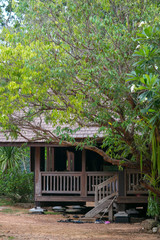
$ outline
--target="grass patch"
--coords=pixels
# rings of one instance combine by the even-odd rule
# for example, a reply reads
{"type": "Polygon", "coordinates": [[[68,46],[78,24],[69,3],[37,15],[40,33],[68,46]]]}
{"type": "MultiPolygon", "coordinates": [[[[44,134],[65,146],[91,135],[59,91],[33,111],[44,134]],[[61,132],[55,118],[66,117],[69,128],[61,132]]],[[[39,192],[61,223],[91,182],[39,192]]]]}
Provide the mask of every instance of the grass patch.
{"type": "Polygon", "coordinates": [[[4,238],[4,236],[6,240],[8,237],[8,240],[10,239],[14,239],[16,238],[12,236],[0,235],[0,239],[5,239],[4,238]],[[2,237],[3,238],[1,238],[1,237],[2,237]]]}
{"type": "Polygon", "coordinates": [[[8,208],[5,208],[0,211],[0,212],[4,213],[13,214],[20,212],[19,210],[15,209],[16,210],[8,208]]]}
{"type": "Polygon", "coordinates": [[[0,196],[0,206],[13,206],[13,201],[11,199],[5,198],[1,198],[0,196]]]}
{"type": "Polygon", "coordinates": [[[46,211],[45,210],[44,214],[49,215],[60,215],[62,214],[58,212],[46,211]]]}

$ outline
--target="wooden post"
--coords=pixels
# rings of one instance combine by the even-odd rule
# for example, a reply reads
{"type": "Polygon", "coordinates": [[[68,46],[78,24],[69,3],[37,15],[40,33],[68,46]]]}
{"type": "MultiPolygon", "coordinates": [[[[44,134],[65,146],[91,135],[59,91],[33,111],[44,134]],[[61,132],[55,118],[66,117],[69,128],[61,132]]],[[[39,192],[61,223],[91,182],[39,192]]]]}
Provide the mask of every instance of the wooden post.
{"type": "Polygon", "coordinates": [[[82,150],[82,169],[81,184],[81,196],[86,197],[87,195],[87,185],[86,170],[86,151],[84,150],[82,150]]]}
{"type": "Polygon", "coordinates": [[[73,152],[67,150],[67,155],[68,165],[67,170],[70,171],[74,171],[75,170],[75,166],[73,165],[75,165],[74,160],[75,162],[75,157],[73,152]]]}
{"type": "Polygon", "coordinates": [[[119,171],[118,174],[118,190],[119,196],[124,196],[125,194],[125,182],[124,173],[124,169],[123,171],[119,171]]]}
{"type": "MultiPolygon", "coordinates": [[[[125,196],[126,193],[125,189],[126,189],[125,170],[121,171],[119,171],[118,176],[118,196],[125,196]]],[[[122,204],[118,204],[118,211],[125,211],[125,204],[121,203],[122,204]]]]}
{"type": "Polygon", "coordinates": [[[49,171],[50,171],[50,158],[49,154],[50,156],[49,151],[49,147],[47,147],[47,160],[46,164],[47,162],[46,170],[49,171]]]}
{"type": "Polygon", "coordinates": [[[35,150],[35,201],[37,201],[37,196],[41,196],[41,180],[40,165],[40,147],[36,147],[35,150]]]}
{"type": "Polygon", "coordinates": [[[54,171],[54,148],[52,147],[47,147],[47,169],[46,167],[47,171],[54,171]]]}
{"type": "Polygon", "coordinates": [[[96,185],[94,186],[95,190],[95,208],[98,204],[98,186],[96,185]]]}
{"type": "Polygon", "coordinates": [[[54,148],[52,146],[51,151],[51,165],[52,171],[55,171],[55,167],[54,160],[55,160],[54,155],[54,148]]]}
{"type": "Polygon", "coordinates": [[[109,209],[108,215],[108,219],[109,221],[113,221],[113,205],[112,203],[109,209]]]}
{"type": "Polygon", "coordinates": [[[127,173],[126,175],[126,169],[124,169],[124,196],[126,196],[127,186],[127,182],[125,181],[127,181],[126,177],[127,173]]]}

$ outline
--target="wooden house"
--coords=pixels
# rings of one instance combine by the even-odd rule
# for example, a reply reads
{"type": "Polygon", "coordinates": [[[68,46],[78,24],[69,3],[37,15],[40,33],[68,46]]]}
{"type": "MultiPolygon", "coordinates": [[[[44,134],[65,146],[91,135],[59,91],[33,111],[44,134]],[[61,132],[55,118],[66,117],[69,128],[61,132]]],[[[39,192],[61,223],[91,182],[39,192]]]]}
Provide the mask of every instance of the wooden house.
{"type": "MultiPolygon", "coordinates": [[[[32,131],[27,130],[26,137],[20,136],[16,140],[7,139],[1,132],[0,141],[0,146],[20,146],[24,144],[30,147],[30,156],[31,170],[34,171],[35,187],[35,204],[38,205],[44,202],[75,202],[81,204],[88,202],[95,202],[95,208],[86,216],[93,216],[107,207],[111,208],[113,201],[115,201],[119,210],[125,210],[127,205],[131,207],[135,206],[138,204],[147,204],[147,191],[139,186],[139,180],[141,177],[141,173],[135,169],[124,169],[123,171],[119,171],[117,167],[105,162],[101,156],[94,152],[87,150],[76,149],[75,147],[56,144],[52,142],[48,143],[42,140],[37,141],[32,139],[32,131]]],[[[88,136],[92,137],[98,129],[90,126],[90,128],[83,128],[74,133],[74,137],[77,141],[81,141],[88,136]]]]}

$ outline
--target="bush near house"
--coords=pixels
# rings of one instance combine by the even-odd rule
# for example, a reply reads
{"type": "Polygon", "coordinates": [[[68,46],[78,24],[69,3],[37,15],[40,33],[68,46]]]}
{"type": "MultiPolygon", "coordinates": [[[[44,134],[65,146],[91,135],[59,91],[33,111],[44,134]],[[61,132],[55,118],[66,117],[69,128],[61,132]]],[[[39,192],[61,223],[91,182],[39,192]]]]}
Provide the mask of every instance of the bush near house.
{"type": "Polygon", "coordinates": [[[11,169],[9,170],[5,173],[1,171],[0,172],[0,187],[1,185],[0,192],[0,196],[8,197],[12,199],[12,201],[17,202],[28,202],[33,201],[34,185],[33,177],[33,173],[28,173],[17,168],[18,169],[11,169]]]}

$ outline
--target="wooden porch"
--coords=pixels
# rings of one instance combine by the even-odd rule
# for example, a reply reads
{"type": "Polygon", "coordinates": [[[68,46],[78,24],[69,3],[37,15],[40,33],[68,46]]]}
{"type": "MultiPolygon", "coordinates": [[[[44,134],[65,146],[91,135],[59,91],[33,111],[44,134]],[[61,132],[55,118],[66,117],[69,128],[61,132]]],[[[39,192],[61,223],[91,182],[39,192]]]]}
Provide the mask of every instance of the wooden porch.
{"type": "MultiPolygon", "coordinates": [[[[104,182],[108,179],[112,177],[117,173],[113,172],[112,173],[106,172],[84,172],[86,173],[80,172],[40,172],[40,183],[41,189],[36,199],[38,201],[72,201],[94,201],[95,199],[95,186],[99,185],[99,184],[104,182]]],[[[108,186],[108,191],[110,191],[109,188],[108,186]]],[[[103,191],[105,194],[104,190],[103,191]]]]}
{"type": "MultiPolygon", "coordinates": [[[[80,171],[75,171],[74,168],[75,166],[72,164],[73,170],[69,170],[59,171],[55,169],[56,164],[53,164],[53,161],[48,161],[48,157],[46,166],[44,169],[44,162],[41,160],[43,159],[40,147],[36,147],[34,155],[35,157],[35,202],[85,202],[90,201],[96,204],[107,196],[108,197],[114,192],[117,196],[117,202],[122,203],[147,202],[147,191],[140,186],[139,181],[142,176],[138,171],[133,169],[129,170],[119,171],[86,171],[87,166],[86,163],[86,153],[83,149],[81,156],[81,164],[79,164],[80,171]],[[50,169],[52,165],[52,171],[50,169]]],[[[72,153],[71,155],[71,160],[74,160],[72,153]]],[[[72,163],[77,161],[69,161],[72,163]]],[[[53,151],[51,151],[52,155],[53,157],[53,151]]],[[[59,161],[60,163],[63,161],[59,161]]]]}
{"type": "Polygon", "coordinates": [[[139,181],[142,176],[138,171],[134,170],[124,170],[124,178],[126,179],[125,183],[123,187],[124,193],[123,195],[119,193],[119,185],[122,183],[119,183],[119,172],[84,172],[86,173],[80,172],[40,172],[40,179],[39,184],[40,188],[39,195],[36,195],[35,201],[69,201],[73,202],[78,201],[94,201],[96,204],[106,197],[107,197],[113,193],[117,192],[117,200],[119,203],[124,202],[124,203],[139,202],[147,202],[147,196],[148,192],[139,185],[139,181]]]}

